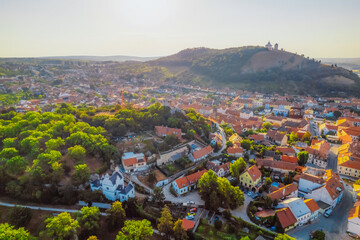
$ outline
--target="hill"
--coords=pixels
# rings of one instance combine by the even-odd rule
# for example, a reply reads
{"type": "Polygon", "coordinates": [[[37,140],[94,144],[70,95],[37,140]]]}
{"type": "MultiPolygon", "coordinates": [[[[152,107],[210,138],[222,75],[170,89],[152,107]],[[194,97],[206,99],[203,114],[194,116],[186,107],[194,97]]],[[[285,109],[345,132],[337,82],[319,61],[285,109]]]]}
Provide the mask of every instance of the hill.
{"type": "MultiPolygon", "coordinates": [[[[267,48],[254,46],[224,49],[195,48],[183,50],[176,54],[169,56],[146,62],[145,66],[157,69],[162,69],[161,74],[166,74],[166,81],[199,85],[204,87],[209,86],[215,86],[221,88],[225,87],[270,93],[308,94],[317,95],[360,95],[360,80],[358,76],[350,71],[341,67],[334,67],[323,64],[315,59],[311,59],[289,52],[277,50],[268,50],[267,48]]],[[[160,75],[157,79],[164,79],[164,75],[160,75]]]]}
{"type": "Polygon", "coordinates": [[[153,60],[159,58],[157,57],[147,57],[127,56],[119,55],[115,55],[113,56],[58,56],[44,57],[40,57],[40,59],[53,59],[72,60],[92,61],[113,61],[117,62],[134,61],[138,61],[143,62],[153,60]]]}

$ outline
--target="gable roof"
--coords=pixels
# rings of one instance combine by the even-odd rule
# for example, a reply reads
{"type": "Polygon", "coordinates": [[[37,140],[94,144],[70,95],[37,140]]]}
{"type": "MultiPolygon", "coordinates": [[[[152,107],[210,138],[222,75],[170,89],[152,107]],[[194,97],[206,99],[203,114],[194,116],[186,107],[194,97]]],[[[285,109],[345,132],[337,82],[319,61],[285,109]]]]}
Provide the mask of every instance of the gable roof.
{"type": "Polygon", "coordinates": [[[318,205],[314,199],[307,199],[303,201],[305,202],[305,203],[310,210],[311,212],[312,213],[320,209],[318,205]]]}
{"type": "Polygon", "coordinates": [[[278,200],[289,195],[297,190],[298,190],[298,186],[296,184],[292,183],[291,183],[267,195],[273,200],[277,199],[278,200]]]}
{"type": "Polygon", "coordinates": [[[297,165],[298,161],[297,157],[293,157],[285,155],[282,155],[281,158],[282,161],[286,162],[295,163],[296,163],[297,165]]]}
{"type": "Polygon", "coordinates": [[[209,145],[206,147],[201,149],[194,152],[193,155],[194,159],[198,159],[213,152],[213,148],[209,145]]]}
{"type": "Polygon", "coordinates": [[[197,172],[187,176],[185,176],[176,180],[176,183],[179,188],[180,189],[184,187],[188,186],[192,184],[195,184],[202,176],[207,170],[205,169],[201,171],[199,171],[197,172]]]}
{"type": "Polygon", "coordinates": [[[251,166],[249,169],[246,170],[252,179],[254,181],[261,177],[261,175],[262,175],[260,171],[256,165],[251,166]]]}
{"type": "Polygon", "coordinates": [[[265,167],[279,169],[293,171],[295,171],[298,164],[287,162],[279,161],[275,161],[263,159],[256,159],[256,161],[259,167],[263,166],[265,167]]]}
{"type": "Polygon", "coordinates": [[[278,218],[282,228],[284,229],[290,226],[295,224],[297,221],[296,217],[294,215],[291,210],[287,207],[287,208],[282,209],[276,213],[276,214],[278,218]]]}

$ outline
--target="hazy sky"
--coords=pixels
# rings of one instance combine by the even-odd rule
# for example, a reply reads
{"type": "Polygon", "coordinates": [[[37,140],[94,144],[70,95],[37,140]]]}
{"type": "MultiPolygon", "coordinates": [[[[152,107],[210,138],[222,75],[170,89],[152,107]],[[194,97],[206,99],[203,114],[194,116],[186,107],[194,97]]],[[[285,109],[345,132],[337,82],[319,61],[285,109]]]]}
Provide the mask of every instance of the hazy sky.
{"type": "Polygon", "coordinates": [[[250,45],[265,45],[269,40],[290,51],[304,54],[311,57],[360,57],[360,0],[199,0],[35,0],[0,0],[0,57],[62,56],[67,55],[115,55],[160,56],[172,54],[186,48],[199,47],[223,48],[250,45]]]}

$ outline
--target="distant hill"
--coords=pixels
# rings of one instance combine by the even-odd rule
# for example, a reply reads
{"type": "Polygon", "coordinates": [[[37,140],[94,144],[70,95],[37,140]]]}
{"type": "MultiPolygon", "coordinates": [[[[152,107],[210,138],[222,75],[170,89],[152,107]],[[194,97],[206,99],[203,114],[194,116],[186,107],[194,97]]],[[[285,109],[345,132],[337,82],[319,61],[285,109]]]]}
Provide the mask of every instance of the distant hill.
{"type": "Polygon", "coordinates": [[[144,57],[130,56],[116,55],[114,56],[58,56],[44,57],[40,57],[40,59],[54,59],[73,60],[93,61],[115,61],[119,62],[132,61],[138,61],[143,62],[156,59],[160,57],[144,57]]]}
{"type": "Polygon", "coordinates": [[[332,64],[342,67],[346,68],[350,70],[360,70],[360,58],[320,58],[320,60],[324,63],[331,65],[332,64]]]}
{"type": "MultiPolygon", "coordinates": [[[[316,60],[307,58],[293,53],[277,50],[268,50],[267,48],[254,46],[224,49],[195,48],[183,50],[176,54],[150,61],[136,66],[145,69],[149,72],[149,67],[155,68],[160,75],[153,79],[164,79],[170,82],[180,82],[202,86],[215,86],[220,88],[225,87],[270,93],[308,94],[317,95],[355,95],[360,96],[360,80],[357,75],[346,69],[339,67],[333,67],[323,64],[316,60]]],[[[142,73],[137,70],[137,74],[142,73]]]]}

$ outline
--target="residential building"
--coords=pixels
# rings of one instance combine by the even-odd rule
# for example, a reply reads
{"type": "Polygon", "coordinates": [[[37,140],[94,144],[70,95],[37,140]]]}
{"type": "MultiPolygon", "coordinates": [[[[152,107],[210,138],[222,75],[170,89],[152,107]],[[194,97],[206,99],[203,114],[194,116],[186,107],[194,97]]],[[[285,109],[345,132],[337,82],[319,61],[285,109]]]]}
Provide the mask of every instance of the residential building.
{"type": "Polygon", "coordinates": [[[208,161],[206,165],[206,167],[208,170],[210,169],[216,173],[218,177],[222,177],[226,176],[230,174],[230,162],[225,163],[223,164],[219,161],[217,160],[213,160],[215,161],[208,161]]]}
{"type": "Polygon", "coordinates": [[[277,132],[279,131],[269,129],[266,135],[266,137],[268,140],[273,142],[278,145],[282,146],[286,146],[287,144],[288,138],[286,134],[285,133],[277,132]]]}
{"type": "Polygon", "coordinates": [[[354,205],[349,212],[348,223],[347,227],[347,231],[358,236],[360,236],[360,203],[358,200],[354,205]]]}
{"type": "Polygon", "coordinates": [[[262,176],[260,171],[256,165],[253,165],[242,173],[239,177],[240,183],[241,185],[250,189],[253,191],[257,191],[261,186],[261,178],[262,176]]]}
{"type": "Polygon", "coordinates": [[[272,201],[277,200],[282,200],[286,198],[290,198],[297,197],[298,195],[298,188],[297,184],[293,183],[291,183],[267,195],[271,198],[272,201]]]}
{"type": "Polygon", "coordinates": [[[319,211],[320,209],[318,205],[314,199],[308,199],[304,200],[305,203],[310,210],[311,211],[310,220],[311,221],[313,221],[317,219],[319,215],[319,211]]]}
{"type": "Polygon", "coordinates": [[[294,215],[290,209],[291,208],[286,207],[286,208],[279,209],[276,211],[276,215],[284,232],[286,232],[291,229],[292,229],[297,226],[297,219],[294,215]]]}
{"type": "Polygon", "coordinates": [[[130,173],[130,172],[141,171],[147,169],[147,164],[145,156],[143,153],[140,153],[136,154],[132,152],[126,152],[122,157],[122,161],[125,172],[130,173]]]}
{"type": "Polygon", "coordinates": [[[179,178],[172,182],[172,185],[177,194],[181,195],[186,193],[192,190],[197,188],[198,181],[207,170],[203,169],[205,170],[199,171],[190,175],[179,178]]]}
{"type": "Polygon", "coordinates": [[[178,137],[179,141],[182,141],[182,131],[181,129],[171,128],[163,126],[155,126],[155,131],[157,136],[161,137],[165,137],[170,135],[174,135],[178,137]]]}
{"type": "Polygon", "coordinates": [[[189,159],[193,161],[199,161],[204,159],[208,156],[213,153],[213,149],[210,145],[206,147],[199,150],[195,151],[189,155],[189,159]]]}
{"type": "Polygon", "coordinates": [[[114,201],[118,200],[122,202],[135,197],[135,191],[134,186],[131,181],[126,185],[125,186],[124,179],[124,178],[118,167],[116,167],[115,170],[111,176],[107,174],[99,179],[97,179],[93,181],[91,181],[90,186],[92,191],[98,190],[101,191],[108,200],[114,201]]]}
{"type": "Polygon", "coordinates": [[[298,225],[301,226],[309,222],[310,220],[311,212],[310,210],[305,203],[301,198],[291,198],[287,199],[278,204],[277,208],[290,208],[291,211],[294,215],[297,220],[298,225]]]}
{"type": "Polygon", "coordinates": [[[228,147],[227,151],[230,156],[233,156],[239,158],[239,157],[243,157],[243,148],[239,147],[237,147],[239,146],[235,144],[233,147],[228,147]]]}

